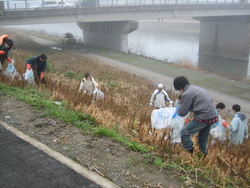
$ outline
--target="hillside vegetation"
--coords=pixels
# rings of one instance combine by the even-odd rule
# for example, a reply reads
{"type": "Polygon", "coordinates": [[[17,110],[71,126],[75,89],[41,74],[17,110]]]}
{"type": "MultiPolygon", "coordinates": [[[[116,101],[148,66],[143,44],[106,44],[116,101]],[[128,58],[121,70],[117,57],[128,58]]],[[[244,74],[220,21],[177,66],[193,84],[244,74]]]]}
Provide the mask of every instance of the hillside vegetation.
{"type": "MultiPolygon", "coordinates": [[[[219,187],[245,187],[249,186],[250,164],[249,140],[238,146],[228,146],[228,140],[223,143],[218,143],[211,145],[211,139],[209,139],[208,151],[209,155],[205,158],[200,153],[196,144],[193,156],[180,147],[173,147],[168,138],[166,142],[165,137],[169,138],[170,130],[167,129],[159,130],[152,129],[150,115],[153,109],[148,108],[149,100],[155,87],[150,81],[143,77],[127,73],[113,68],[99,62],[95,59],[77,56],[61,51],[55,51],[39,45],[30,40],[29,38],[4,29],[0,28],[1,33],[8,33],[15,43],[16,49],[10,52],[10,56],[15,58],[15,67],[21,75],[26,71],[25,60],[33,56],[45,53],[48,57],[48,64],[45,76],[47,84],[46,87],[40,84],[33,86],[28,84],[23,80],[11,80],[5,76],[1,76],[1,82],[8,86],[31,90],[26,94],[30,97],[29,102],[36,106],[43,105],[32,101],[32,89],[36,89],[41,97],[45,100],[59,101],[66,105],[62,107],[72,112],[71,118],[62,113],[55,114],[48,106],[46,109],[44,115],[69,121],[73,124],[89,132],[95,132],[95,134],[105,135],[125,143],[129,149],[142,152],[149,152],[160,158],[159,168],[165,168],[174,164],[185,174],[185,180],[188,183],[193,183],[197,181],[190,178],[191,174],[195,174],[204,177],[210,181],[212,185],[219,187]],[[106,96],[104,100],[94,100],[93,96],[89,96],[79,92],[79,88],[80,80],[87,71],[98,82],[100,90],[104,92],[106,96]]],[[[169,89],[168,93],[171,100],[175,100],[178,96],[169,89]]],[[[229,123],[231,118],[225,115],[225,120],[229,123]]],[[[197,145],[197,134],[192,138],[197,145]]]]}

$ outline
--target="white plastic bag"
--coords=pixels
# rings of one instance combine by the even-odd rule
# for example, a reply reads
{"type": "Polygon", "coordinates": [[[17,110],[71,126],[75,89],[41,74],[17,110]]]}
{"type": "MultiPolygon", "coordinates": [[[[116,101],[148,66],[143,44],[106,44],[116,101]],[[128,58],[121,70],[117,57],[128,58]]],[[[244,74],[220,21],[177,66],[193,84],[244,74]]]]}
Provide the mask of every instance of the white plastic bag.
{"type": "Polygon", "coordinates": [[[98,99],[103,99],[104,97],[104,93],[97,88],[95,87],[94,91],[93,92],[93,93],[97,100],[98,99]]]}
{"type": "Polygon", "coordinates": [[[32,70],[32,69],[29,70],[28,68],[25,73],[23,75],[25,80],[29,83],[33,85],[35,84],[34,75],[33,71],[32,70]]]}
{"type": "Polygon", "coordinates": [[[210,130],[210,133],[213,139],[213,140],[218,139],[221,141],[227,140],[226,139],[226,132],[224,126],[222,124],[223,119],[219,116],[219,125],[216,127],[210,130]]]}
{"type": "Polygon", "coordinates": [[[170,123],[173,117],[174,118],[176,115],[176,108],[160,108],[162,109],[157,109],[152,111],[151,118],[151,122],[152,128],[161,129],[170,127],[171,125],[170,123]]]}
{"type": "Polygon", "coordinates": [[[176,115],[176,117],[172,119],[170,123],[171,125],[172,130],[171,130],[170,134],[171,138],[171,143],[177,143],[181,142],[180,132],[183,127],[184,127],[185,123],[186,117],[183,117],[176,115]]]}
{"type": "Polygon", "coordinates": [[[16,70],[14,66],[15,61],[13,57],[12,62],[13,63],[8,63],[8,67],[7,68],[4,72],[5,75],[10,78],[14,79],[16,77],[19,79],[17,80],[21,80],[21,76],[20,75],[16,70]]]}

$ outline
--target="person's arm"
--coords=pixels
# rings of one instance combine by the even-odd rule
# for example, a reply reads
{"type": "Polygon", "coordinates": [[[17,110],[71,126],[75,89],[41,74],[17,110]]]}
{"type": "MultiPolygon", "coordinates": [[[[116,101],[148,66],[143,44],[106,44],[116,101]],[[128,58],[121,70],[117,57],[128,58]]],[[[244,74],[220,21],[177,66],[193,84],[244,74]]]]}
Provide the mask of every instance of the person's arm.
{"type": "Polygon", "coordinates": [[[79,87],[79,91],[80,93],[82,89],[83,91],[83,87],[84,83],[83,79],[81,79],[80,88],[79,87]]]}
{"type": "Polygon", "coordinates": [[[246,122],[245,123],[244,135],[247,139],[248,137],[248,126],[246,122]]]}
{"type": "Polygon", "coordinates": [[[152,104],[153,103],[156,92],[154,91],[152,95],[150,101],[151,106],[152,104]]]}
{"type": "Polygon", "coordinates": [[[35,57],[37,56],[33,57],[27,60],[26,63],[27,69],[29,69],[30,70],[32,65],[35,63],[37,57],[35,57]]]}
{"type": "Polygon", "coordinates": [[[42,71],[40,72],[45,72],[47,65],[46,60],[42,68],[42,71]]]}
{"type": "Polygon", "coordinates": [[[98,88],[98,84],[97,83],[92,76],[92,81],[95,87],[98,88]]]}
{"type": "Polygon", "coordinates": [[[31,59],[28,59],[26,62],[26,66],[28,70],[31,70],[31,59]]]}
{"type": "Polygon", "coordinates": [[[182,100],[180,106],[177,110],[177,113],[178,115],[183,117],[186,116],[192,105],[192,98],[187,95],[182,94],[184,95],[182,95],[182,100]]]}
{"type": "MultiPolygon", "coordinates": [[[[236,132],[238,130],[239,124],[240,123],[238,119],[234,118],[231,122],[230,125],[227,126],[227,129],[232,132],[236,132]]],[[[223,125],[225,126],[224,123],[223,125]]]]}
{"type": "Polygon", "coordinates": [[[166,91],[164,90],[162,90],[165,96],[165,100],[169,102],[171,101],[169,98],[169,97],[166,91]]]}

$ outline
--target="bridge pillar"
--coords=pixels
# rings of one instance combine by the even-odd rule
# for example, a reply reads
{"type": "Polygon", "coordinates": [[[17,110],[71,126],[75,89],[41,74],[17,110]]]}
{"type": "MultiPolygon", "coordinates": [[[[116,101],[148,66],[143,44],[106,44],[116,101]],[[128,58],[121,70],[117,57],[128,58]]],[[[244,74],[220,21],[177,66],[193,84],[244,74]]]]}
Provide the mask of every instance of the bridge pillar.
{"type": "Polygon", "coordinates": [[[0,19],[3,15],[4,7],[4,2],[2,1],[0,1],[0,19]]]}
{"type": "Polygon", "coordinates": [[[128,40],[127,35],[137,29],[138,29],[138,22],[134,21],[120,21],[116,22],[78,22],[77,24],[83,31],[83,42],[86,44],[90,44],[107,48],[127,53],[128,51],[128,40]]]}
{"type": "Polygon", "coordinates": [[[250,15],[244,16],[227,16],[205,17],[197,17],[193,18],[200,21],[200,30],[199,53],[201,55],[207,55],[216,57],[220,58],[224,58],[236,60],[241,61],[249,61],[250,41],[250,15]]]}

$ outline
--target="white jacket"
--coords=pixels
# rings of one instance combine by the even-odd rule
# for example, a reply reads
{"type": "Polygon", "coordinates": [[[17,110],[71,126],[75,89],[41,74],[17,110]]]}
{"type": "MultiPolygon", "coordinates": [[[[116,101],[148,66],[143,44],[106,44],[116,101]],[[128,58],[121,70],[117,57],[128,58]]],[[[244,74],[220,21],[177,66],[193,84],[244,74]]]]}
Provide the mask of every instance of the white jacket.
{"type": "Polygon", "coordinates": [[[153,103],[154,100],[154,104],[155,108],[164,108],[165,106],[166,101],[168,101],[169,103],[170,100],[168,95],[166,91],[162,89],[162,91],[159,91],[157,88],[153,93],[151,98],[150,103],[153,103]]]}
{"type": "Polygon", "coordinates": [[[84,76],[83,79],[81,81],[80,87],[79,89],[80,93],[82,89],[85,94],[87,93],[90,94],[94,91],[95,87],[98,87],[98,85],[96,81],[95,81],[93,77],[92,76],[91,80],[86,80],[84,76]]]}

